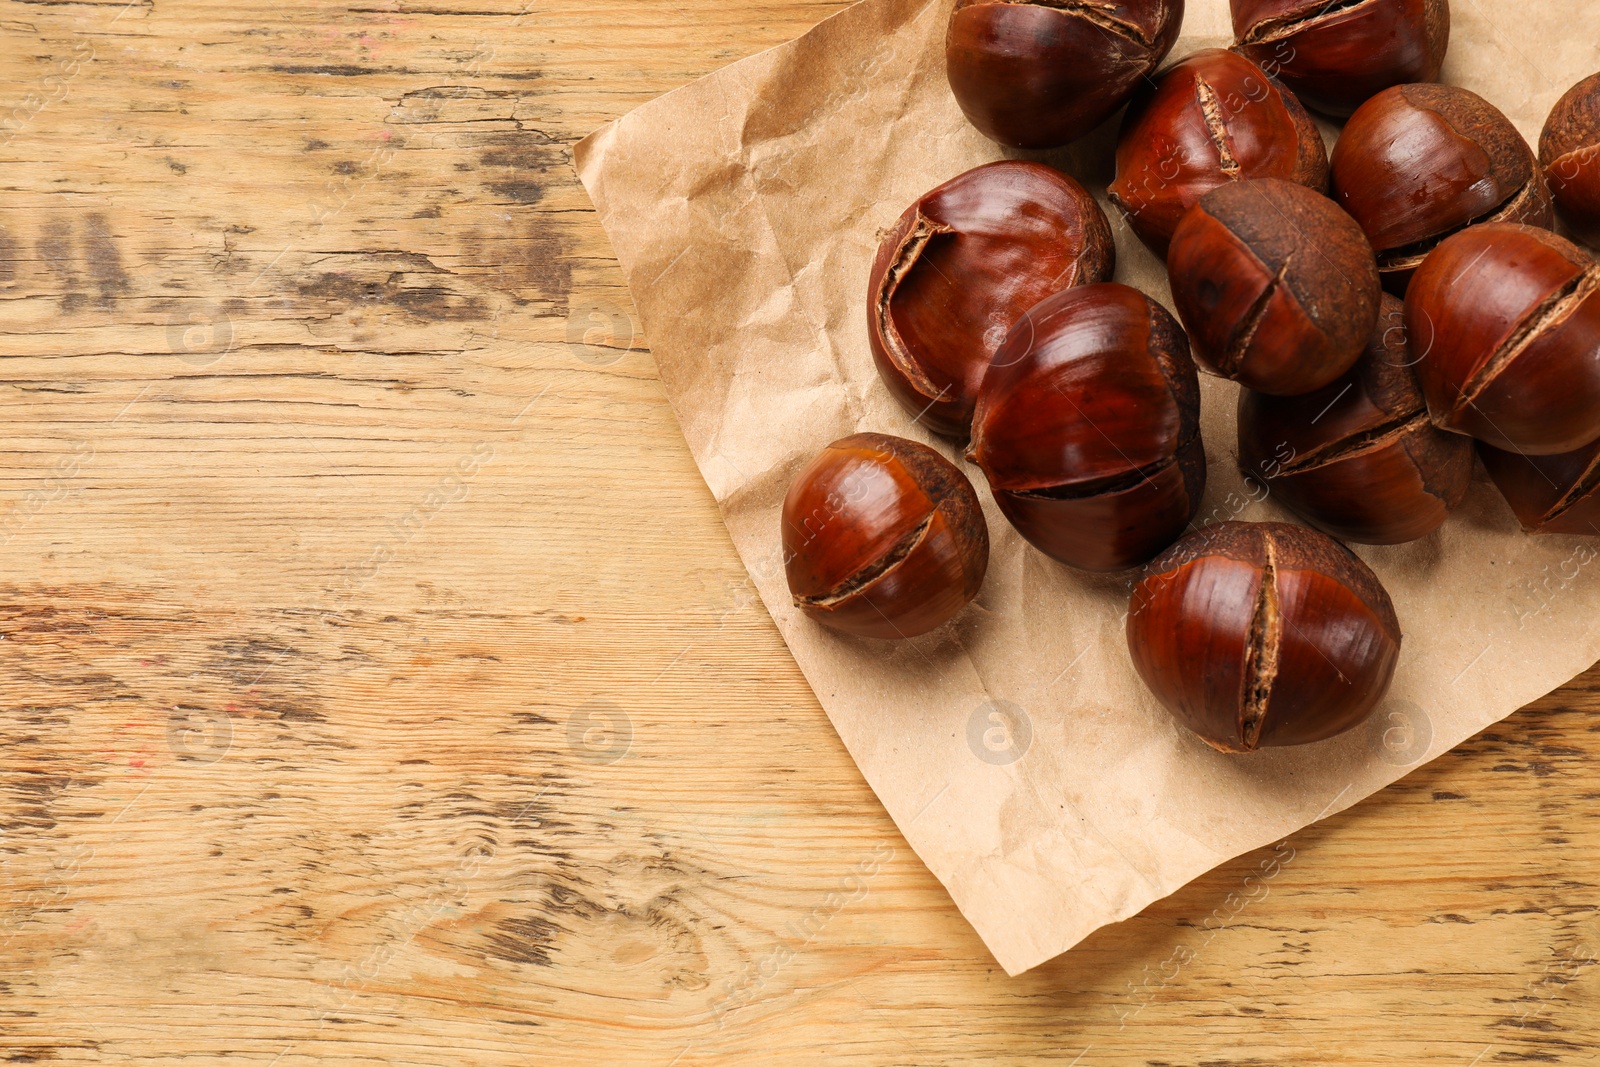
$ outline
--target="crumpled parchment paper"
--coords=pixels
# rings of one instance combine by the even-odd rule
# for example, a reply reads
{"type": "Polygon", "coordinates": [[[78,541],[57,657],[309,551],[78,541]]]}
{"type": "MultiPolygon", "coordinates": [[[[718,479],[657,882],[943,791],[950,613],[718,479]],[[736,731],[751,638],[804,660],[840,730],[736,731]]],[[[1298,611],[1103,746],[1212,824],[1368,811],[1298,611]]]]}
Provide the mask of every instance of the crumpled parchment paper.
{"type": "MultiPolygon", "coordinates": [[[[1010,975],[1068,950],[1098,927],[1133,915],[1212,867],[1347,807],[1571,678],[1600,658],[1600,541],[1525,537],[1481,472],[1467,506],[1440,532],[1411,546],[1357,549],[1388,585],[1406,632],[1401,664],[1390,695],[1367,727],[1310,747],[1227,757],[1183,732],[1145,690],[1130,665],[1121,627],[1131,578],[1077,574],[1030,549],[992,506],[980,472],[964,464],[986,504],[994,550],[981,598],[944,630],[901,645],[848,639],[809,622],[791,606],[780,555],[779,509],[791,476],[829,441],[866,429],[928,441],[961,464],[955,449],[920,430],[891,399],[874,372],[866,336],[867,275],[879,235],[918,194],[1003,152],[968,126],[945,84],[942,41],[951,0],[863,0],[790,43],[734,64],[637,109],[579,144],[575,161],[628,278],[666,389],[690,447],[765,604],[845,744],[902,832],[1010,975]]],[[[1477,90],[1506,111],[1534,143],[1549,109],[1570,84],[1600,68],[1588,0],[1458,0],[1447,81],[1477,90]]],[[[1244,483],[1234,466],[1234,384],[1203,377],[1210,484],[1200,520],[1288,518],[1244,483]]],[[[1103,199],[1117,119],[1074,148],[1040,156],[1083,179],[1103,199]]],[[[1119,279],[1171,304],[1163,270],[1115,214],[1119,279]]],[[[1192,0],[1176,56],[1229,41],[1227,0],[1192,0]]]]}

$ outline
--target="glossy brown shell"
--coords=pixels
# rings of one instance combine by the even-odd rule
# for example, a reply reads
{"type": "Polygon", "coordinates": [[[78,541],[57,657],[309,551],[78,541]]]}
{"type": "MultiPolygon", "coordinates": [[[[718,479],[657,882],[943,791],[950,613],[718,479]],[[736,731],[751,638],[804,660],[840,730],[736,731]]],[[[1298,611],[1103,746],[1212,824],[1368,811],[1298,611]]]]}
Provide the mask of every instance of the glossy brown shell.
{"type": "Polygon", "coordinates": [[[1563,220],[1579,238],[1592,246],[1600,247],[1600,73],[1580,82],[1567,92],[1554,107],[1543,130],[1540,143],[1540,162],[1563,220]]]}
{"type": "Polygon", "coordinates": [[[1500,450],[1480,443],[1478,450],[1487,471],[1525,530],[1530,533],[1564,534],[1600,537],[1600,440],[1580,449],[1559,455],[1531,456],[1500,450]]]}
{"type": "Polygon", "coordinates": [[[982,467],[998,505],[1022,535],[1050,557],[1085,570],[1116,571],[1143,563],[1179,536],[1198,509],[1205,478],[1204,452],[1200,441],[1198,377],[1183,332],[1169,313],[1138,291],[1115,283],[1076,288],[1045,300],[1016,324],[988,370],[975,417],[968,458],[982,467]]]}
{"type": "Polygon", "coordinates": [[[1373,544],[1397,544],[1415,540],[1436,531],[1467,496],[1474,468],[1471,439],[1436,428],[1430,420],[1406,339],[1401,301],[1387,295],[1361,360],[1344,376],[1314,393],[1296,397],[1273,397],[1242,390],[1237,411],[1240,472],[1265,484],[1272,497],[1318,528],[1343,540],[1373,544]]]}
{"type": "Polygon", "coordinates": [[[1174,302],[1193,343],[1196,359],[1213,371],[1253,389],[1277,395],[1298,395],[1318,389],[1346,372],[1360,356],[1377,319],[1381,288],[1374,256],[1359,227],[1327,197],[1299,185],[1274,178],[1227,184],[1207,194],[1182,220],[1167,255],[1174,302]]]}
{"type": "Polygon", "coordinates": [[[868,301],[868,340],[880,375],[901,406],[935,432],[958,439],[966,438],[983,373],[1010,326],[1033,305],[1062,288],[1108,280],[1114,268],[1115,252],[1109,221],[1090,193],[1076,180],[1041,163],[1003,160],[970,170],[926,194],[910,207],[883,238],[870,275],[868,301]]]}
{"type": "Polygon", "coordinates": [[[1433,421],[1442,428],[1470,435],[1501,449],[1539,455],[1567,453],[1600,438],[1600,267],[1576,245],[1548,231],[1532,227],[1497,224],[1474,227],[1449,239],[1427,258],[1413,280],[1405,305],[1410,344],[1423,356],[1417,366],[1433,421]]]}
{"type": "Polygon", "coordinates": [[[1309,743],[1333,737],[1364,721],[1386,692],[1398,660],[1402,637],[1391,599],[1371,570],[1338,542],[1314,530],[1288,524],[1227,522],[1194,532],[1150,564],[1135,588],[1126,625],[1128,643],[1137,672],[1178,721],[1220,751],[1236,752],[1309,743]]]}
{"type": "Polygon", "coordinates": [[[946,37],[946,66],[951,89],[967,117],[982,133],[1001,144],[1023,148],[1050,148],[1073,142],[1110,117],[1166,56],[1178,37],[1184,13],[1184,0],[1111,0],[1101,3],[956,0],[946,37]]]}
{"type": "Polygon", "coordinates": [[[1360,224],[1376,253],[1389,290],[1403,296],[1411,275],[1430,251],[1453,233],[1480,222],[1505,221],[1547,227],[1554,222],[1549,192],[1530,148],[1510,120],[1480,96],[1459,87],[1421,84],[1396,86],[1372,97],[1352,115],[1331,156],[1334,199],[1360,224]]]}
{"type": "Polygon", "coordinates": [[[1236,49],[1289,86],[1307,106],[1337,117],[1347,116],[1374,94],[1399,84],[1437,81],[1448,46],[1452,21],[1447,0],[1230,0],[1236,49]]]}
{"type": "Polygon", "coordinates": [[[792,483],[782,508],[782,540],[787,580],[795,605],[810,617],[834,629],[859,636],[894,639],[914,637],[942,626],[978,594],[987,568],[989,537],[977,494],[962,472],[929,447],[889,435],[862,433],[832,443],[800,471],[792,483]]]}
{"type": "Polygon", "coordinates": [[[1229,182],[1261,178],[1281,178],[1321,191],[1328,186],[1328,161],[1322,139],[1309,115],[1294,96],[1246,58],[1218,48],[1196,52],[1170,67],[1135,95],[1122,125],[1116,156],[1116,175],[1110,186],[1110,197],[1138,235],[1156,254],[1165,257],[1169,242],[1184,213],[1206,193],[1229,182]]]}

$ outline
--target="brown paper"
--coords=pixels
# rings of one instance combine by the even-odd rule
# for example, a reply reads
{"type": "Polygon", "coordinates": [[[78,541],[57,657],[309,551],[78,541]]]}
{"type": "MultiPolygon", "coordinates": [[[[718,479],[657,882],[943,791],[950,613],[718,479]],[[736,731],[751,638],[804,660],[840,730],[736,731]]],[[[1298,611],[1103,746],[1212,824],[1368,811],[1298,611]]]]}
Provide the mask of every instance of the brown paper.
{"type": "MultiPolygon", "coordinates": [[[[1407,635],[1392,692],[1367,727],[1303,749],[1222,756],[1178,728],[1132,672],[1121,628],[1130,579],[1079,574],[1029,549],[993,507],[979,472],[967,467],[985,500],[994,550],[981,598],[944,630],[900,645],[843,638],[807,621],[791,606],[780,559],[779,508],[791,476],[827,442],[866,429],[927,441],[961,461],[909,420],[877,380],[865,336],[867,275],[878,237],[921,192],[1003,153],[966,124],[944,81],[942,40],[951,0],[863,0],[793,42],[737,63],[635,110],[578,145],[576,162],[629,280],[672,405],[758,591],[852,756],[906,837],[1010,975],[1068,950],[1098,927],[1130,916],[1212,867],[1351,805],[1581,672],[1600,658],[1600,571],[1593,546],[1577,538],[1526,538],[1481,472],[1466,508],[1440,532],[1411,546],[1357,549],[1389,587],[1407,635]]],[[[1446,80],[1475,89],[1505,109],[1531,140],[1560,93],[1600,65],[1589,0],[1458,0],[1446,80]]],[[[1234,384],[1204,377],[1204,431],[1212,463],[1202,519],[1287,519],[1272,501],[1254,502],[1234,467],[1234,384]]],[[[1118,221],[1119,278],[1171,304],[1162,268],[1118,221]]],[[[1192,0],[1178,54],[1228,41],[1227,0],[1192,0]]],[[[1103,194],[1115,121],[1073,150],[1050,157],[1103,194]]]]}

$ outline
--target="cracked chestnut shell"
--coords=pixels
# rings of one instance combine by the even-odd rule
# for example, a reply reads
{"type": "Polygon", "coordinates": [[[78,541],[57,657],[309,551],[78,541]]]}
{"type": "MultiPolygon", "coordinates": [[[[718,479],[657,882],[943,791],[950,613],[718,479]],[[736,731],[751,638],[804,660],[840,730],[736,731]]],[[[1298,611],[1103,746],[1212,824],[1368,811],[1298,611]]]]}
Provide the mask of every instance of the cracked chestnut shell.
{"type": "Polygon", "coordinates": [[[1540,161],[1561,217],[1580,239],[1593,246],[1600,246],[1600,73],[1579,83],[1566,93],[1553,109],[1543,130],[1540,142],[1540,161]]]}
{"type": "Polygon", "coordinates": [[[986,524],[976,492],[962,472],[930,447],[889,435],[863,432],[832,443],[808,464],[792,482],[782,508],[782,539],[787,579],[795,606],[813,619],[833,629],[858,636],[895,639],[915,637],[942,626],[978,594],[986,571],[989,545],[986,524]]]}
{"type": "Polygon", "coordinates": [[[1478,451],[1491,478],[1526,532],[1600,536],[1600,440],[1574,452],[1545,456],[1531,456],[1501,450],[1479,443],[1478,451]]]}
{"type": "Polygon", "coordinates": [[[971,123],[992,140],[1018,148],[1052,148],[1077,140],[1111,116],[1169,53],[1178,36],[1185,8],[1182,0],[956,0],[946,38],[947,75],[955,97],[971,123]]]}
{"type": "Polygon", "coordinates": [[[1360,228],[1327,197],[1290,181],[1266,179],[1226,184],[1206,194],[1182,219],[1167,254],[1174,303],[1193,343],[1196,359],[1208,369],[1257,391],[1286,396],[1312,392],[1345,373],[1360,356],[1376,322],[1382,292],[1374,257],[1360,228]]]}
{"type": "Polygon", "coordinates": [[[1346,117],[1375,93],[1399,84],[1437,81],[1448,46],[1451,22],[1448,0],[1230,0],[1236,49],[1289,86],[1306,105],[1331,116],[1346,117]]]}
{"type": "Polygon", "coordinates": [[[1280,85],[1249,60],[1223,49],[1199,50],[1175,64],[1137,92],[1124,119],[1116,154],[1116,175],[1109,188],[1111,201],[1122,211],[1137,234],[1156,254],[1165,257],[1169,240],[1185,212],[1206,193],[1230,182],[1261,178],[1281,178],[1321,191],[1328,187],[1328,160],[1323,141],[1308,113],[1291,92],[1280,85]]]}
{"type": "Polygon", "coordinates": [[[1434,424],[1506,450],[1544,456],[1573,451],[1600,438],[1600,267],[1578,246],[1544,229],[1507,224],[1478,225],[1449,239],[1430,255],[1417,272],[1406,301],[1406,323],[1410,341],[1421,357],[1418,372],[1434,424]]]}
{"type": "Polygon", "coordinates": [[[1323,533],[1291,524],[1226,522],[1194,532],[1150,564],[1135,588],[1125,629],[1135,667],[1148,686],[1179,722],[1219,751],[1237,752],[1310,743],[1336,736],[1364,721],[1389,688],[1403,637],[1390,597],[1375,574],[1346,548],[1323,533]]]}
{"type": "Polygon", "coordinates": [[[1332,181],[1335,199],[1361,225],[1377,255],[1386,288],[1403,297],[1413,273],[1429,252],[1445,239],[1471,225],[1486,222],[1515,222],[1549,228],[1554,219],[1549,190],[1527,143],[1505,115],[1481,97],[1463,88],[1415,83],[1388,89],[1371,98],[1352,115],[1332,153],[1332,181]]]}
{"type": "Polygon", "coordinates": [[[1040,163],[1003,160],[970,170],[933,190],[912,204],[882,240],[870,277],[868,307],[870,346],[880,375],[901,406],[934,432],[958,439],[967,438],[977,393],[988,364],[1011,325],[1034,304],[1062,288],[1108,280],[1114,268],[1115,250],[1109,222],[1093,196],[1075,179],[1040,163]]]}
{"type": "Polygon", "coordinates": [[[1313,393],[1295,397],[1274,397],[1243,390],[1238,407],[1239,466],[1243,474],[1260,480],[1275,498],[1318,529],[1344,540],[1372,544],[1398,544],[1416,540],[1438,529],[1467,496],[1474,470],[1471,439],[1441,430],[1431,423],[1403,326],[1404,304],[1387,294],[1362,358],[1346,375],[1313,393]]]}
{"type": "Polygon", "coordinates": [[[1197,512],[1207,473],[1200,435],[1198,377],[1183,330],[1166,310],[1129,286],[1109,283],[1071,289],[1046,299],[1017,321],[988,371],[978,403],[967,458],[981,467],[1002,513],[1031,544],[1058,561],[1089,571],[1117,571],[1146,561],[1177,538],[1197,512]]]}

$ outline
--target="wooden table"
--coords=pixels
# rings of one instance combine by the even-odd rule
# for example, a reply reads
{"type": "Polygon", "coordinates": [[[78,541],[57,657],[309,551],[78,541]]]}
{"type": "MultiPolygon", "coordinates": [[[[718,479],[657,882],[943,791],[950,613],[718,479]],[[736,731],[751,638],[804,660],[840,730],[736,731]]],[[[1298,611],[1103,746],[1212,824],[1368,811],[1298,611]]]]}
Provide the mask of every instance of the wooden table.
{"type": "Polygon", "coordinates": [[[9,1062],[337,1064],[720,1064],[1443,1065],[1600,1062],[1599,672],[1589,675],[1346,814],[1225,867],[1050,965],[1008,980],[902,840],[856,771],[753,595],[663,397],[611,250],[570,167],[570,144],[605,121],[716,66],[794,36],[843,3],[788,0],[370,0],[360,5],[222,0],[51,3],[0,1],[0,332],[3,762],[0,784],[0,1047],[9,1062]],[[1282,868],[1262,893],[1244,877],[1273,854],[1282,868]],[[835,891],[866,860],[864,891],[835,891]]]}

